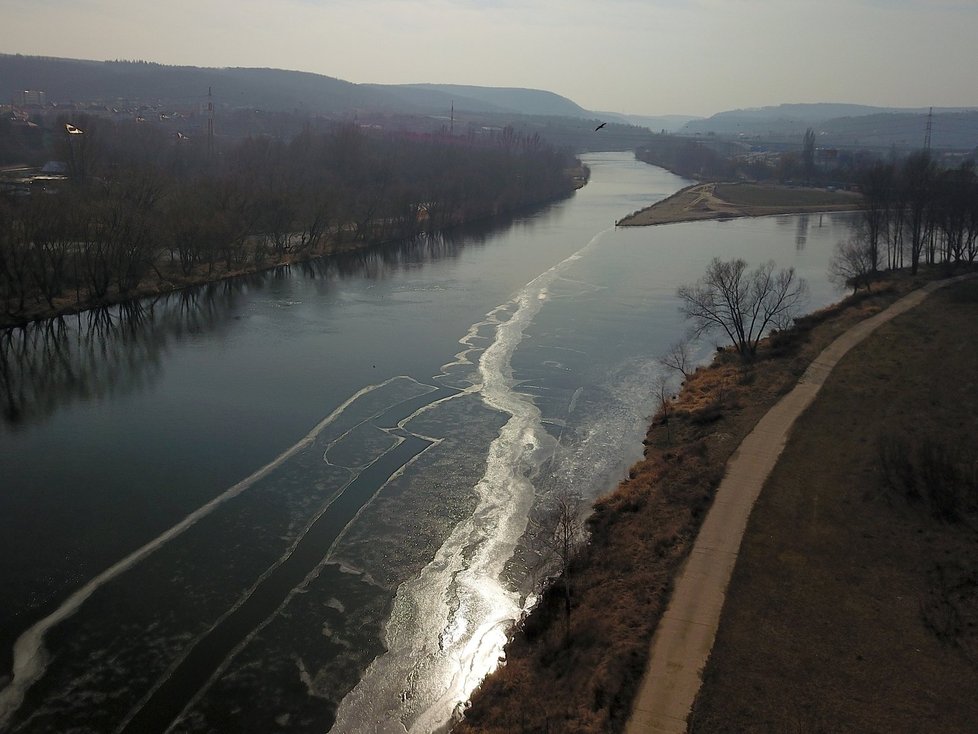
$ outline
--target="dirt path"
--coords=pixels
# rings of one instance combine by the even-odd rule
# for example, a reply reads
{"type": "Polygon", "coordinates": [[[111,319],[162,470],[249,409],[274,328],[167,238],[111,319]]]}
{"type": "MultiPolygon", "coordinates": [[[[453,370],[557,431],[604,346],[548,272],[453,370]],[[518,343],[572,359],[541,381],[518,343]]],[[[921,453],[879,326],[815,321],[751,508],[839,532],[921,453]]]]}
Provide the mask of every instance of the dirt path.
{"type": "Polygon", "coordinates": [[[811,403],[832,370],[841,358],[882,324],[919,304],[934,290],[975,275],[967,275],[943,281],[933,282],[907,295],[882,312],[853,326],[822,351],[805,372],[794,389],[779,401],[759,422],[734,453],[687,561],[677,577],[672,597],[652,640],[649,660],[626,730],[626,734],[681,733],[687,730],[686,720],[701,683],[701,674],[711,651],[727,589],[752,507],[767,477],[777,462],[795,420],[811,403]]]}

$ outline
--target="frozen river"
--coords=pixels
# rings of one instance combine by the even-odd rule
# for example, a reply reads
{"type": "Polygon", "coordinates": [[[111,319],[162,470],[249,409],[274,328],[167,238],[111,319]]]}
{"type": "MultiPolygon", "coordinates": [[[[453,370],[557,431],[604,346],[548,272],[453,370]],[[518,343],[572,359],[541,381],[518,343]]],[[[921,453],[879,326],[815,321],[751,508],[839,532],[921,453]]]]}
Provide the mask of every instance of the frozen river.
{"type": "Polygon", "coordinates": [[[507,628],[521,612],[540,575],[538,541],[553,491],[569,489],[591,497],[612,487],[641,452],[659,357],[684,329],[674,293],[678,285],[695,280],[713,256],[793,265],[809,283],[811,309],[839,298],[825,276],[833,246],[847,234],[848,215],[796,216],[616,229],[615,220],[684,186],[686,181],[621,154],[590,154],[591,182],[571,198],[506,222],[223,284],[129,308],[6,333],[0,343],[0,463],[0,587],[0,728],[28,732],[70,729],[79,731],[430,732],[444,724],[499,657],[507,628]]]}

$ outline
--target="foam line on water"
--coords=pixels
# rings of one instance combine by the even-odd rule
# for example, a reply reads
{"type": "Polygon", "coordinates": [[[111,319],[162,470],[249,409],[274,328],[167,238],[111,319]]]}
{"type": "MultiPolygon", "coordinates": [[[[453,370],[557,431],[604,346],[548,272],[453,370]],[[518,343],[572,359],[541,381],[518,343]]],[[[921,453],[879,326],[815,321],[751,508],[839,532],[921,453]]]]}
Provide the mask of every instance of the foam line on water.
{"type": "MultiPolygon", "coordinates": [[[[167,681],[183,662],[193,646],[244,605],[260,586],[284,563],[288,560],[313,527],[350,485],[367,469],[405,440],[392,429],[379,428],[395,439],[395,444],[357,472],[351,472],[351,477],[309,521],[284,554],[258,578],[250,588],[210,627],[196,639],[168,669],[126,717],[117,730],[122,732],[133,717],[167,681]]],[[[331,557],[336,546],[377,495],[390,483],[402,475],[425,451],[421,451],[395,470],[387,480],[380,485],[339,533],[326,551],[321,560],[305,577],[302,582],[289,591],[281,603],[244,637],[220,663],[203,687],[194,695],[171,725],[169,731],[190,708],[197,703],[218,678],[225,672],[233,660],[288,604],[297,593],[301,592],[318,576],[331,557]]],[[[406,430],[404,424],[431,408],[466,394],[460,391],[422,406],[398,422],[397,429],[436,445],[442,440],[406,430]]],[[[386,408],[357,424],[361,425],[383,414],[386,408]]],[[[331,446],[347,435],[348,431],[335,438],[326,448],[326,453],[331,446]]]]}
{"type": "Polygon", "coordinates": [[[506,631],[522,612],[518,593],[507,588],[502,578],[504,568],[525,530],[535,491],[530,477],[548,455],[553,439],[542,426],[540,411],[530,399],[514,391],[511,359],[525,332],[549,296],[549,284],[613,227],[596,234],[583,248],[532,280],[510,301],[491,311],[483,322],[472,326],[460,342],[465,346],[481,325],[497,322],[495,338],[478,360],[481,385],[473,386],[489,406],[511,416],[489,447],[485,473],[476,486],[477,505],[472,515],[458,524],[419,575],[399,587],[385,631],[387,652],[374,660],[355,688],[341,702],[332,732],[353,734],[357,732],[432,732],[445,725],[479,682],[496,665],[506,640],[506,631]],[[495,315],[515,305],[517,309],[507,321],[499,321],[495,315]]]}
{"type": "Polygon", "coordinates": [[[396,376],[377,384],[369,385],[356,392],[321,421],[305,436],[270,462],[191,513],[164,532],[100,573],[70,595],[56,610],[33,625],[18,637],[13,646],[13,676],[7,686],[0,690],[0,729],[4,726],[21,705],[28,689],[44,675],[48,661],[48,654],[44,644],[44,638],[48,631],[73,615],[94,592],[184,532],[224,503],[242,493],[303,449],[311,445],[319,434],[354,402],[365,395],[399,380],[412,378],[405,376],[396,376]]]}
{"type": "MultiPolygon", "coordinates": [[[[323,461],[330,466],[339,466],[329,461],[327,455],[330,449],[349,435],[358,428],[383,415],[393,407],[395,407],[406,401],[401,401],[391,406],[385,406],[373,414],[367,416],[328,442],[323,451],[323,461]]],[[[429,394],[438,390],[437,387],[431,386],[406,376],[400,376],[384,382],[375,387],[381,387],[389,383],[394,380],[402,378],[407,379],[421,386],[430,388],[419,395],[429,394]]],[[[453,395],[447,397],[451,398],[457,396],[453,395]]],[[[387,432],[386,429],[378,428],[387,432]]],[[[442,400],[435,401],[436,404],[442,400]]],[[[420,410],[415,413],[421,412],[420,410]]]]}

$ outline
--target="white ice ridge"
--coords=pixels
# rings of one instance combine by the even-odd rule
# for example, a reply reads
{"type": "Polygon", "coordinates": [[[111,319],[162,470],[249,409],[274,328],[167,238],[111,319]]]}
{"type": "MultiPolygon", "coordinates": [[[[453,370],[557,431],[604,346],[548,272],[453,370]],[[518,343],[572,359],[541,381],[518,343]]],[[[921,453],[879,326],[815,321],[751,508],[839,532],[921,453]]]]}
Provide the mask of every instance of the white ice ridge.
{"type": "Polygon", "coordinates": [[[94,592],[185,531],[224,503],[242,493],[300,451],[312,444],[321,432],[359,398],[398,380],[414,380],[404,376],[397,376],[380,383],[364,387],[342,403],[298,442],[267,464],[188,515],[163,533],[97,575],[69,596],[55,611],[37,622],[18,637],[13,648],[13,677],[6,687],[0,690],[0,731],[22,704],[27,690],[44,675],[49,657],[44,644],[44,637],[49,630],[74,614],[94,592]]]}
{"type": "MultiPolygon", "coordinates": [[[[514,391],[511,359],[525,332],[548,298],[548,287],[560,273],[613,228],[598,233],[586,246],[530,282],[509,302],[488,313],[485,321],[472,326],[460,342],[467,347],[481,325],[497,323],[494,341],[484,350],[478,363],[482,384],[477,387],[486,404],[511,416],[489,448],[485,473],[476,486],[477,504],[472,516],[459,523],[418,577],[400,585],[385,631],[387,652],[374,660],[359,683],[341,702],[332,732],[347,734],[367,733],[425,734],[442,729],[482,679],[496,666],[506,641],[506,632],[520,614],[519,595],[504,584],[502,573],[526,527],[535,490],[529,478],[547,454],[553,440],[542,426],[540,412],[531,400],[514,391]],[[497,314],[515,304],[516,309],[508,321],[498,321],[497,314]]],[[[456,358],[465,361],[465,351],[456,358]]]]}
{"type": "MultiPolygon", "coordinates": [[[[421,451],[395,470],[385,482],[374,490],[371,496],[341,530],[317,564],[296,587],[292,588],[278,606],[241,640],[221,662],[206,682],[194,695],[167,729],[166,734],[178,727],[188,711],[192,710],[227,670],[233,661],[291,602],[296,595],[305,591],[311,583],[319,577],[323,569],[330,562],[334,551],[348,531],[377,496],[392,482],[398,479],[425,452],[421,451]]],[[[359,471],[317,514],[312,517],[287,551],[259,577],[239,601],[226,611],[209,630],[201,635],[201,639],[244,604],[257,588],[288,559],[314,525],[327,511],[334,500],[359,476],[359,471]]],[[[166,681],[184,659],[185,655],[174,662],[165,674],[131,711],[118,729],[120,731],[166,681]]],[[[439,405],[464,395],[467,391],[461,391],[422,406],[397,424],[398,428],[406,431],[405,424],[422,413],[439,405]]],[[[409,431],[413,435],[437,444],[441,439],[409,431]]],[[[375,463],[385,455],[386,451],[360,470],[362,471],[375,463]]],[[[349,572],[364,576],[365,572],[350,569],[349,572]]],[[[334,442],[347,435],[348,431],[340,435],[334,442]]],[[[398,445],[405,439],[397,437],[398,445]]],[[[370,416],[374,419],[383,412],[370,416]]],[[[381,429],[390,434],[389,429],[381,429]]]]}

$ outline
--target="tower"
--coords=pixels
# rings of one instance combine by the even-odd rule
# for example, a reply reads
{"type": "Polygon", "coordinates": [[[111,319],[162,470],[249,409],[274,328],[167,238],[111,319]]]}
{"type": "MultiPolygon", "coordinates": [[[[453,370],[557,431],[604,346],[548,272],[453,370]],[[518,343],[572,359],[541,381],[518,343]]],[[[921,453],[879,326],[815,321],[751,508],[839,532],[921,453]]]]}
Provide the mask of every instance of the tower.
{"type": "Polygon", "coordinates": [[[925,134],[924,147],[925,150],[930,151],[931,147],[933,112],[933,107],[930,107],[927,119],[925,134]]]}
{"type": "Polygon", "coordinates": [[[209,85],[208,91],[207,114],[208,112],[207,127],[207,151],[208,157],[213,157],[214,147],[213,137],[214,133],[214,111],[212,97],[212,89],[209,85]]]}

